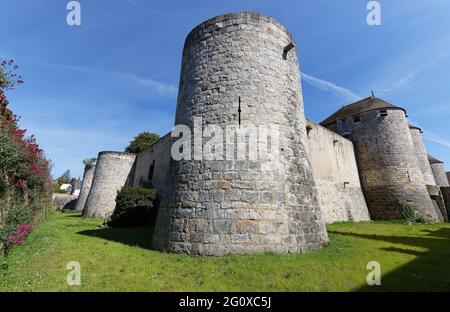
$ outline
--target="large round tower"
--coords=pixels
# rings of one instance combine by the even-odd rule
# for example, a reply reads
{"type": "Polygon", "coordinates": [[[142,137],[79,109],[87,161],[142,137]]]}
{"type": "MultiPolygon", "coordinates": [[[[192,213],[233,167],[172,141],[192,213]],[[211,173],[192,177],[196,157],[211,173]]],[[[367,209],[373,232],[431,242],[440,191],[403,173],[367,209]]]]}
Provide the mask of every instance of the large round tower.
{"type": "Polygon", "coordinates": [[[75,211],[81,211],[83,210],[88,196],[90,191],[94,174],[95,170],[95,165],[86,165],[84,171],[82,185],[79,196],[77,200],[75,211]]]}
{"type": "Polygon", "coordinates": [[[445,167],[443,162],[435,158],[430,155],[428,155],[429,160],[436,184],[440,187],[447,187],[449,186],[449,182],[446,174],[445,167]]]}
{"type": "MultiPolygon", "coordinates": [[[[223,161],[216,155],[213,161],[204,153],[201,160],[172,161],[173,187],[173,197],[161,201],[153,239],[153,247],[173,252],[208,255],[214,255],[271,251],[283,253],[290,253],[318,249],[327,243],[328,237],[321,216],[306,146],[307,142],[297,52],[291,36],[286,28],[270,17],[252,13],[236,13],[216,17],[206,21],[195,28],[187,37],[184,48],[175,125],[185,124],[192,130],[194,126],[193,117],[202,118],[203,126],[214,125],[223,131],[224,136],[214,133],[221,143],[226,138],[223,161]],[[266,158],[250,158],[250,154],[254,155],[256,147],[247,144],[248,154],[244,159],[238,158],[237,151],[244,142],[234,135],[234,131],[245,131],[259,127],[268,129],[271,144],[266,158]]],[[[193,134],[191,142],[202,145],[209,140],[205,129],[202,139],[193,134]]],[[[260,131],[258,141],[264,140],[268,132],[260,131]]]]}
{"type": "Polygon", "coordinates": [[[82,214],[85,216],[98,217],[104,217],[111,214],[114,210],[115,206],[115,199],[118,191],[129,182],[133,181],[133,166],[136,155],[135,154],[119,152],[100,152],[97,159],[96,168],[94,174],[91,188],[82,214]]]}
{"type": "Polygon", "coordinates": [[[438,221],[439,218],[426,188],[420,165],[415,153],[413,142],[406,117],[405,110],[375,97],[370,97],[344,107],[325,120],[321,124],[351,139],[355,144],[355,149],[362,185],[372,219],[402,219],[402,207],[408,205],[419,215],[423,215],[431,221],[438,221]]]}

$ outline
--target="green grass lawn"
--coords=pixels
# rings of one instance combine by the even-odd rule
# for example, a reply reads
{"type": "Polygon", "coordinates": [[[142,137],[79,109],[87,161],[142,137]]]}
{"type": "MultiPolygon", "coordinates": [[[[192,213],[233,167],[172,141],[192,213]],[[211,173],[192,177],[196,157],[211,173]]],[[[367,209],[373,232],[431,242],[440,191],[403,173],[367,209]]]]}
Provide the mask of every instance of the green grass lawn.
{"type": "Polygon", "coordinates": [[[54,213],[50,214],[45,222],[30,235],[27,243],[15,249],[4,263],[0,260],[0,291],[366,291],[417,291],[450,291],[450,224],[424,225],[408,225],[397,223],[380,222],[353,224],[345,223],[329,225],[330,246],[324,250],[307,254],[289,255],[266,254],[258,255],[236,255],[221,257],[196,257],[158,252],[148,249],[151,240],[149,227],[118,229],[100,227],[102,221],[98,219],[85,219],[73,214],[54,213]],[[366,286],[367,263],[374,260],[381,264],[382,275],[381,286],[366,286]],[[71,261],[78,261],[81,265],[81,286],[68,286],[66,282],[66,264],[71,261]]]}

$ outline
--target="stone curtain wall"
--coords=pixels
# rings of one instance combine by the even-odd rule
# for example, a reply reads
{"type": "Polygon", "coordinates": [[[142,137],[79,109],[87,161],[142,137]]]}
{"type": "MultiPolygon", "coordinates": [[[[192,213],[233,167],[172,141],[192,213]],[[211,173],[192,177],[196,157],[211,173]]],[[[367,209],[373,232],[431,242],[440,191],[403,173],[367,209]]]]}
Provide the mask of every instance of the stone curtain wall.
{"type": "Polygon", "coordinates": [[[449,184],[450,184],[450,172],[446,172],[447,179],[449,184]]]}
{"type": "Polygon", "coordinates": [[[413,141],[414,146],[414,150],[417,158],[423,175],[425,185],[436,185],[436,183],[433,174],[432,169],[429,162],[425,146],[422,137],[420,129],[414,127],[410,127],[411,136],[413,141]]]}
{"type": "Polygon", "coordinates": [[[109,216],[114,210],[117,191],[127,184],[132,184],[134,167],[133,166],[135,159],[135,154],[119,152],[102,152],[98,155],[96,167],[90,191],[83,211],[83,215],[93,217],[102,217],[109,216]]]}
{"type": "Polygon", "coordinates": [[[441,190],[444,200],[447,212],[447,220],[450,220],[450,187],[441,187],[441,190]]]}
{"type": "Polygon", "coordinates": [[[138,154],[136,158],[133,187],[150,186],[149,175],[151,165],[154,163],[153,177],[151,183],[152,187],[156,189],[160,198],[166,195],[168,183],[171,158],[171,134],[169,133],[158,140],[155,144],[138,154]]]}
{"type": "Polygon", "coordinates": [[[196,27],[189,35],[185,42],[176,117],[176,124],[185,124],[192,128],[193,117],[203,117],[203,124],[215,124],[223,128],[227,125],[238,125],[238,96],[242,98],[242,126],[278,125],[280,133],[279,161],[230,160],[226,161],[173,161],[171,167],[173,197],[161,202],[153,239],[153,246],[166,251],[206,255],[219,255],[231,253],[249,253],[270,251],[282,253],[291,253],[318,249],[328,242],[326,230],[320,211],[307,150],[307,141],[296,48],[290,51],[283,58],[283,51],[292,41],[292,37],[284,27],[269,17],[251,13],[236,13],[213,18],[196,27]]]}
{"type": "Polygon", "coordinates": [[[86,165],[84,171],[82,185],[75,209],[77,211],[83,211],[86,201],[90,191],[94,174],[95,170],[95,165],[86,165]]]}
{"type": "Polygon", "coordinates": [[[361,113],[359,122],[353,118],[348,118],[345,124],[341,121],[337,121],[337,130],[339,134],[350,133],[355,146],[355,150],[361,181],[369,210],[372,219],[397,219],[402,218],[402,213],[398,203],[403,202],[409,205],[417,212],[425,216],[432,221],[438,221],[439,218],[429,196],[417,158],[414,150],[413,143],[404,111],[397,109],[389,109],[386,116],[381,116],[377,110],[361,113]]]}
{"type": "Polygon", "coordinates": [[[448,187],[449,185],[449,181],[448,181],[444,166],[444,164],[442,163],[432,163],[431,166],[432,171],[437,185],[441,187],[448,187]]]}
{"type": "Polygon", "coordinates": [[[70,210],[74,209],[78,196],[67,194],[59,194],[57,193],[52,195],[52,206],[53,210],[59,211],[65,209],[70,209],[70,210]]]}
{"type": "Polygon", "coordinates": [[[353,143],[339,135],[325,128],[310,121],[306,121],[309,127],[308,135],[311,161],[316,184],[318,192],[319,201],[323,217],[326,223],[346,221],[369,221],[370,217],[361,186],[354,151],[353,143]]]}

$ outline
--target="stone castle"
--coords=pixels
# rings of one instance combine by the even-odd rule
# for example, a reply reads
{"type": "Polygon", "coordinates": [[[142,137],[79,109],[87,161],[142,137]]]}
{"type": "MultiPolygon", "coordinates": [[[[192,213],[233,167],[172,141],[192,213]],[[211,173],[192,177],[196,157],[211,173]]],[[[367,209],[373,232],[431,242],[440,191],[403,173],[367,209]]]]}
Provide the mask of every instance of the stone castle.
{"type": "MultiPolygon", "coordinates": [[[[419,128],[409,125],[405,110],[372,96],[342,108],[319,124],[305,119],[296,46],[289,31],[271,17],[245,12],[220,16],[207,20],[192,30],[185,41],[175,122],[193,128],[193,117],[201,117],[204,124],[245,126],[250,125],[277,126],[279,134],[278,158],[265,160],[175,160],[170,156],[173,139],[170,132],[138,155],[119,152],[100,152],[96,166],[86,167],[81,193],[76,207],[85,216],[108,217],[114,210],[116,192],[124,186],[140,187],[147,184],[158,190],[160,201],[152,239],[153,247],[163,251],[203,255],[264,252],[293,253],[319,249],[329,242],[325,224],[341,221],[359,221],[400,219],[405,206],[431,222],[448,221],[450,202],[450,186],[442,163],[427,154],[419,128]]],[[[191,138],[205,144],[208,137],[191,138]]]]}

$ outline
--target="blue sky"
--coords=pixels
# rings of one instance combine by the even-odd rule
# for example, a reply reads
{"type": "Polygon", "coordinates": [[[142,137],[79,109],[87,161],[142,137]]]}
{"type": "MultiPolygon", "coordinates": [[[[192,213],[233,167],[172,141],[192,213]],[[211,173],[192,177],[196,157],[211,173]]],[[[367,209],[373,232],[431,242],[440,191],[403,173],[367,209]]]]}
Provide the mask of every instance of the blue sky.
{"type": "Polygon", "coordinates": [[[450,0],[381,0],[382,26],[367,26],[367,0],[317,0],[269,1],[257,0],[235,1],[219,1],[81,0],[82,25],[70,27],[66,23],[66,0],[1,0],[0,57],[13,58],[19,65],[25,84],[9,94],[12,109],[22,117],[21,125],[37,135],[38,141],[54,164],[53,173],[57,176],[70,167],[73,177],[81,176],[83,168],[81,161],[103,150],[123,150],[132,137],[144,130],[165,135],[173,126],[183,43],[190,30],[203,21],[214,16],[237,11],[254,11],[272,16],[287,27],[293,35],[297,45],[303,78],[303,93],[307,117],[319,122],[342,106],[370,95],[371,89],[379,97],[407,109],[411,121],[423,128],[429,153],[446,162],[450,171],[450,18],[450,0]]]}

